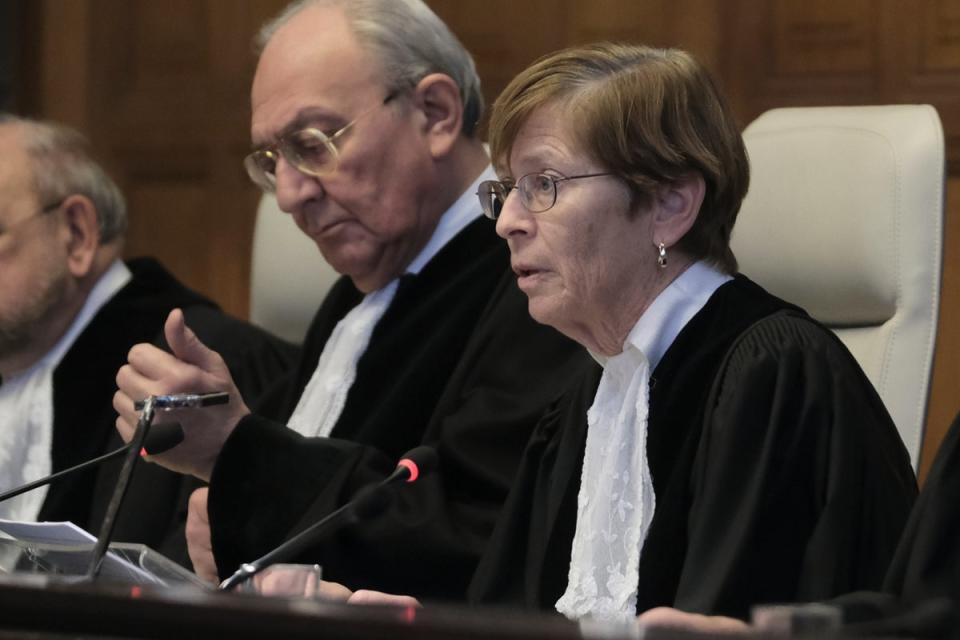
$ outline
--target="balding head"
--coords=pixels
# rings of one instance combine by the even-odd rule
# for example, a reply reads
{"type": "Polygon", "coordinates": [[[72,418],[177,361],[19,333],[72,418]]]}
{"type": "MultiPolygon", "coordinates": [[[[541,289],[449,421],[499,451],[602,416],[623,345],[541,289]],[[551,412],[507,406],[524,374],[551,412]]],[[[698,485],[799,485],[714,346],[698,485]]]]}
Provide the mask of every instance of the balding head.
{"type": "Polygon", "coordinates": [[[120,189],[95,160],[88,140],[76,130],[54,122],[34,120],[0,113],[0,128],[16,132],[29,161],[29,168],[33,175],[34,187],[38,198],[46,202],[58,201],[72,194],[84,195],[91,200],[97,212],[101,243],[122,242],[127,228],[126,202],[120,189]]]}
{"type": "MultiPolygon", "coordinates": [[[[364,292],[376,291],[401,274],[429,241],[441,217],[488,163],[480,141],[464,134],[464,109],[460,85],[447,73],[399,74],[383,63],[381,49],[372,46],[357,26],[356,12],[361,5],[395,6],[390,3],[315,1],[296,5],[268,28],[269,37],[263,49],[252,88],[252,139],[257,150],[247,162],[260,185],[275,185],[278,204],[316,244],[328,262],[364,292]],[[323,167],[311,163],[323,151],[323,167]]],[[[396,6],[422,7],[419,2],[396,2],[396,6]]]]}
{"type": "Polygon", "coordinates": [[[459,89],[463,110],[463,132],[472,137],[483,114],[484,104],[480,82],[472,57],[442,20],[422,0],[300,0],[294,2],[261,29],[256,40],[257,50],[261,53],[275,33],[304,9],[335,8],[342,12],[347,25],[362,49],[369,54],[378,67],[387,86],[396,89],[413,86],[422,78],[432,73],[448,75],[459,89]]]}

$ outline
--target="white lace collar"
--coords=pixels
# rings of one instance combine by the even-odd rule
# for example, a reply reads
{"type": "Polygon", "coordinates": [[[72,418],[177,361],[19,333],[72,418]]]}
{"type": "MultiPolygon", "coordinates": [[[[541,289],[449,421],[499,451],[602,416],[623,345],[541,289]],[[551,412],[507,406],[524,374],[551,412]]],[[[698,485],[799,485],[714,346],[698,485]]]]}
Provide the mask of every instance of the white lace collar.
{"type": "Polygon", "coordinates": [[[646,451],[650,373],[685,325],[706,303],[715,290],[731,278],[699,261],[684,272],[659,295],[629,333],[622,352],[610,358],[596,357],[605,368],[594,401],[587,415],[588,427],[578,504],[576,531],[573,542],[567,590],[556,604],[557,611],[573,619],[589,616],[602,620],[621,621],[634,617],[639,579],[638,570],[640,554],[655,511],[656,501],[646,451]]]}

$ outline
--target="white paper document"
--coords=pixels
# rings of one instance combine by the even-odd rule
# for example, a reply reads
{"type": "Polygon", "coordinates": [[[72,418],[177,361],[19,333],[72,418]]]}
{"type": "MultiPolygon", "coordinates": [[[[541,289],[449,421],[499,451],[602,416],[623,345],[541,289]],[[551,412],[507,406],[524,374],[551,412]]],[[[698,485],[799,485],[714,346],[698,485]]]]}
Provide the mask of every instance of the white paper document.
{"type": "MultiPolygon", "coordinates": [[[[77,547],[92,547],[96,542],[96,537],[71,522],[25,522],[0,519],[0,531],[10,538],[24,543],[43,546],[42,554],[37,554],[37,560],[43,560],[48,565],[56,568],[57,572],[69,575],[82,575],[86,573],[90,553],[78,551],[77,547]],[[55,547],[65,547],[61,551],[55,547]]],[[[120,579],[126,582],[164,584],[163,580],[113,552],[108,550],[101,566],[100,575],[106,578],[120,579]]]]}

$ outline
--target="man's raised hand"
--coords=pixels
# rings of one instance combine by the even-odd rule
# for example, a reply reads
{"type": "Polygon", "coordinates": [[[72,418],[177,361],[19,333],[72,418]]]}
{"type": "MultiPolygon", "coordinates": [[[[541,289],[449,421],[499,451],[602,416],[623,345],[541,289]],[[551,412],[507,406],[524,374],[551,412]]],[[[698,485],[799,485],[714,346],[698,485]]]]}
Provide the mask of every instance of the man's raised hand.
{"type": "Polygon", "coordinates": [[[223,391],[229,393],[229,402],[224,405],[203,408],[171,411],[163,417],[164,421],[178,421],[184,429],[184,441],[169,451],[149,459],[172,470],[193,475],[208,481],[216,459],[224,443],[241,418],[250,413],[234,383],[227,367],[219,354],[207,348],[185,323],[182,311],[175,309],[170,314],[164,326],[165,336],[172,352],[168,353],[150,344],[136,344],[128,353],[128,363],[119,370],[116,380],[118,388],[112,404],[118,413],[116,426],[125,442],[132,438],[139,417],[134,408],[134,402],[150,396],[184,393],[207,393],[223,391]]]}

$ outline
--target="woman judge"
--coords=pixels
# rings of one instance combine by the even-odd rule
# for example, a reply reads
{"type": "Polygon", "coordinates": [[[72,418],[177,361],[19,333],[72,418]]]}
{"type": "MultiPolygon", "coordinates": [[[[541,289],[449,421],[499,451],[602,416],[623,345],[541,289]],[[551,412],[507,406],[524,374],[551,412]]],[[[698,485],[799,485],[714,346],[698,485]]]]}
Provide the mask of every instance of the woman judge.
{"type": "Polygon", "coordinates": [[[528,297],[531,316],[576,340],[591,352],[603,368],[572,385],[543,418],[531,440],[513,490],[469,592],[472,601],[557,610],[570,617],[624,618],[660,605],[696,612],[743,616],[752,603],[816,599],[879,585],[917,491],[907,454],[876,392],[840,341],[801,310],[772,296],[738,272],[728,241],[748,183],[748,164],[741,137],[726,105],[705,70],[685,52],[608,44],[565,50],[543,58],[513,80],[494,105],[490,122],[492,158],[502,179],[481,184],[480,201],[510,249],[519,286],[528,297]]]}

